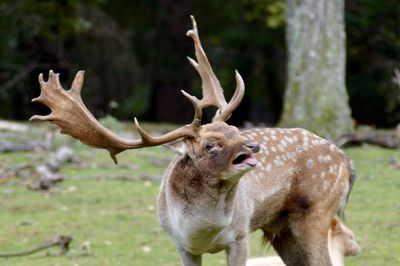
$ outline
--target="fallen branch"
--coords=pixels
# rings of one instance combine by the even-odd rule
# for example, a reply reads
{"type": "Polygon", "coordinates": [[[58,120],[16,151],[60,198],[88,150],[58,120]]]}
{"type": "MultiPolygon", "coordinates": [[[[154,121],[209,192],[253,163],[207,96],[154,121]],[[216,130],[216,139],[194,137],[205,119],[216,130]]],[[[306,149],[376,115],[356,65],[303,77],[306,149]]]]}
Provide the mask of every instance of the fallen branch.
{"type": "Polygon", "coordinates": [[[68,179],[77,180],[109,180],[128,181],[132,181],[151,180],[161,180],[162,178],[162,176],[154,175],[148,175],[134,176],[130,176],[121,175],[117,176],[74,176],[68,177],[68,179]]]}
{"type": "Polygon", "coordinates": [[[59,235],[61,236],[57,236],[53,237],[53,239],[45,241],[34,248],[24,252],[12,253],[0,253],[0,257],[6,258],[11,257],[17,257],[30,255],[37,252],[56,246],[59,246],[61,250],[60,249],[59,255],[62,256],[66,254],[69,250],[69,247],[70,243],[73,239],[73,238],[69,236],[65,236],[59,235]]]}
{"type": "Polygon", "coordinates": [[[16,144],[8,142],[0,141],[0,153],[4,153],[18,151],[33,151],[36,147],[35,145],[29,144],[16,144]]]}
{"type": "Polygon", "coordinates": [[[31,171],[34,167],[34,166],[30,164],[24,164],[18,165],[13,168],[6,168],[5,166],[3,167],[1,163],[0,165],[0,179],[5,179],[17,176],[21,176],[21,173],[24,171],[28,171],[33,172],[31,171]]]}
{"type": "Polygon", "coordinates": [[[29,138],[25,137],[19,135],[14,132],[5,132],[7,133],[0,132],[0,139],[3,141],[0,141],[0,153],[12,152],[17,151],[29,151],[46,150],[50,149],[54,132],[46,133],[44,141],[36,141],[29,138]]]}
{"type": "Polygon", "coordinates": [[[345,135],[337,141],[337,145],[340,147],[355,146],[359,146],[365,143],[366,144],[376,145],[385,148],[395,149],[400,148],[400,140],[392,136],[384,135],[386,136],[376,135],[362,136],[354,133],[350,133],[345,135]]]}
{"type": "Polygon", "coordinates": [[[60,166],[65,163],[75,161],[77,160],[71,148],[67,147],[61,147],[57,151],[53,157],[43,164],[37,166],[35,170],[38,175],[39,175],[39,179],[37,183],[30,185],[29,188],[33,190],[48,190],[56,184],[64,180],[63,176],[58,173],[60,166]]]}
{"type": "Polygon", "coordinates": [[[29,128],[28,127],[27,125],[20,123],[13,122],[2,120],[0,120],[0,130],[10,131],[21,132],[27,132],[29,128]]]}

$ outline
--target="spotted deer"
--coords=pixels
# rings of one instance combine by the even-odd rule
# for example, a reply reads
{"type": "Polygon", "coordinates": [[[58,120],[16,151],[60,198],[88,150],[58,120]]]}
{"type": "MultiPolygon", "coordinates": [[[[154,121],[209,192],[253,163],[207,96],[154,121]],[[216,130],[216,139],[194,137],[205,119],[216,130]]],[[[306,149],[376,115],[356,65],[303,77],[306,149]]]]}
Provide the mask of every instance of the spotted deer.
{"type": "Polygon", "coordinates": [[[333,266],[344,266],[344,256],[356,256],[361,252],[361,248],[356,241],[354,232],[338,219],[333,219],[330,228],[328,236],[328,247],[333,266]]]}
{"type": "MultiPolygon", "coordinates": [[[[329,253],[331,260],[333,266],[344,266],[344,258],[347,256],[356,256],[361,252],[361,248],[356,241],[355,238],[354,232],[338,219],[333,217],[328,233],[328,247],[329,253]]],[[[255,258],[247,260],[246,266],[286,266],[279,256],[270,256],[269,257],[255,258]]]]}
{"type": "Polygon", "coordinates": [[[83,70],[77,73],[70,90],[66,91],[61,86],[58,75],[50,71],[47,83],[39,74],[41,94],[32,101],[46,104],[52,110],[48,116],[34,116],[30,119],[49,121],[58,125],[63,133],[68,134],[93,147],[107,149],[115,162],[117,154],[125,150],[168,144],[179,153],[171,162],[162,180],[158,200],[158,218],[163,229],[175,242],[184,266],[201,265],[202,254],[226,250],[228,266],[242,266],[246,264],[249,233],[260,228],[287,265],[331,265],[327,245],[327,234],[331,220],[335,213],[343,213],[354,175],[350,162],[344,153],[333,144],[304,129],[259,128],[241,131],[226,122],[244,96],[244,81],[236,70],[236,89],[229,103],[225,100],[222,88],[210,65],[201,44],[195,19],[191,16],[193,27],[187,34],[194,41],[196,60],[187,58],[202,78],[202,100],[183,91],[183,95],[190,101],[195,110],[193,122],[160,136],[151,136],[134,120],[140,139],[130,140],[121,137],[102,126],[85,107],[80,95],[84,74],[83,70]],[[201,125],[202,110],[210,106],[216,107],[217,111],[211,123],[201,125]]]}

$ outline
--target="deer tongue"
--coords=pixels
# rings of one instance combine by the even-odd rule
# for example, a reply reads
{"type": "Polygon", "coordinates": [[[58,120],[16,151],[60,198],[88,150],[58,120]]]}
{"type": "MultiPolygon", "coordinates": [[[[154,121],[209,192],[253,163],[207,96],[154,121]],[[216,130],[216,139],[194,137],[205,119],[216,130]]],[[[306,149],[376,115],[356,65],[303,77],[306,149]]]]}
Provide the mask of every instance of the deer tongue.
{"type": "Polygon", "coordinates": [[[257,159],[256,159],[253,157],[249,157],[247,158],[242,162],[252,166],[256,166],[257,162],[258,162],[257,159]]]}

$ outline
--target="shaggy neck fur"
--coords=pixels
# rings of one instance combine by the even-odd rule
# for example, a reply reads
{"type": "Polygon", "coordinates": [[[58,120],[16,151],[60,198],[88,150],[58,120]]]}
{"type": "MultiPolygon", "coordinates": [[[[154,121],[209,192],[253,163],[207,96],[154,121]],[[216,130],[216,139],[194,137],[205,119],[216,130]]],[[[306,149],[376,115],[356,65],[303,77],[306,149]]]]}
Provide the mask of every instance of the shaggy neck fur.
{"type": "Polygon", "coordinates": [[[222,180],[213,176],[211,172],[207,172],[203,168],[201,172],[196,167],[193,161],[189,156],[185,156],[177,162],[171,174],[172,188],[174,192],[180,199],[194,206],[203,205],[207,204],[209,211],[213,205],[215,211],[216,210],[223,211],[224,215],[230,213],[234,207],[234,204],[227,204],[232,200],[237,192],[237,182],[232,182],[229,180],[222,180]]]}

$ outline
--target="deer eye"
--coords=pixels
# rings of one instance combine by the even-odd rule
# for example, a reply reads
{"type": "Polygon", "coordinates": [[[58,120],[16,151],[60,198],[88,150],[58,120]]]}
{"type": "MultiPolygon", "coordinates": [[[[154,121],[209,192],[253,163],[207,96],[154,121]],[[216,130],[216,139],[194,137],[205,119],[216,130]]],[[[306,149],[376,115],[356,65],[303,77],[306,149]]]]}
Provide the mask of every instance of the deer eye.
{"type": "Polygon", "coordinates": [[[212,143],[207,143],[204,145],[204,149],[208,151],[211,150],[214,146],[214,144],[212,143]]]}

